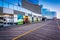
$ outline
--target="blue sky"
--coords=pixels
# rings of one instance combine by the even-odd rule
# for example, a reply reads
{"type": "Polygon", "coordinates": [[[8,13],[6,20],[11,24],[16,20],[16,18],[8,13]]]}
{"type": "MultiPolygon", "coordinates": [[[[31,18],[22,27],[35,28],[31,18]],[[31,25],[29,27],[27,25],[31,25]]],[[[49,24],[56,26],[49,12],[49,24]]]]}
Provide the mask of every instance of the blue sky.
{"type": "Polygon", "coordinates": [[[49,9],[50,11],[56,11],[57,13],[56,16],[57,18],[60,18],[60,0],[34,0],[32,1],[32,0],[30,0],[32,2],[36,4],[38,3],[38,1],[39,1],[39,5],[41,5],[42,4],[43,5],[43,8],[46,8],[49,9]],[[33,2],[34,1],[34,2],[33,2]]]}
{"type": "Polygon", "coordinates": [[[44,9],[45,8],[46,8],[50,10],[51,11],[56,11],[57,12],[56,17],[60,19],[60,0],[40,0],[39,2],[40,6],[42,4],[44,9]]]}
{"type": "Polygon", "coordinates": [[[42,9],[41,12],[42,12],[42,16],[44,16],[50,19],[51,19],[56,16],[56,12],[54,11],[55,12],[51,11],[50,11],[46,9],[42,9]]]}

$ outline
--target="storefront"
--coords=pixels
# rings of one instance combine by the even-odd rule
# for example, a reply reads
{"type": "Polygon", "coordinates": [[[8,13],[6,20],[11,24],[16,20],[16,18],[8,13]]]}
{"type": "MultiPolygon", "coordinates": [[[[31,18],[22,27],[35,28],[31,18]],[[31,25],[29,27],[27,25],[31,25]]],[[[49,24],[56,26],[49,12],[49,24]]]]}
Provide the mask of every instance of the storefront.
{"type": "Polygon", "coordinates": [[[19,24],[18,25],[23,24],[23,15],[19,14],[14,14],[14,24],[17,24],[15,25],[19,24]]]}
{"type": "Polygon", "coordinates": [[[14,22],[13,17],[13,15],[9,14],[0,14],[0,21],[1,25],[3,25],[5,27],[13,25],[13,20],[14,22]]]}
{"type": "Polygon", "coordinates": [[[15,15],[14,19],[15,21],[13,22],[19,25],[23,24],[24,17],[25,13],[23,12],[18,11],[14,10],[14,15],[15,15]]]}

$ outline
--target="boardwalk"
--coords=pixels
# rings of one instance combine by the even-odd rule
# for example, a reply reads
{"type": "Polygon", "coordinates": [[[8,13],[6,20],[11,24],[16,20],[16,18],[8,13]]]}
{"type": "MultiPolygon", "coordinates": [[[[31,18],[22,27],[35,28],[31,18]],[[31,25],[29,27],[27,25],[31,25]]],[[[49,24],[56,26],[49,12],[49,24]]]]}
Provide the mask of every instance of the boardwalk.
{"type": "Polygon", "coordinates": [[[4,30],[1,30],[0,33],[0,40],[13,40],[11,39],[16,40],[60,40],[60,30],[58,30],[58,27],[56,22],[54,21],[48,21],[46,22],[37,23],[33,24],[25,25],[13,27],[12,26],[9,30],[8,28],[4,30]],[[27,35],[26,33],[27,31],[27,35]],[[34,29],[35,29],[35,30],[34,31],[34,29]],[[32,32],[29,32],[30,31],[32,32]],[[25,34],[25,35],[24,36],[24,34],[25,34]],[[22,35],[22,36],[21,37],[21,35],[22,35]]]}

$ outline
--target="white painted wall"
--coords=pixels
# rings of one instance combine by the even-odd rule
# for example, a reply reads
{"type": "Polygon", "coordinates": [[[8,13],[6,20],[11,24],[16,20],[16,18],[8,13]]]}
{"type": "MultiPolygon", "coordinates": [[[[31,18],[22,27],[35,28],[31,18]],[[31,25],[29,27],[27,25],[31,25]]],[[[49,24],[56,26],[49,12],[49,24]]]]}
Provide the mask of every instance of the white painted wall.
{"type": "Polygon", "coordinates": [[[7,8],[3,8],[3,13],[12,14],[13,14],[13,10],[7,8]]]}
{"type": "Polygon", "coordinates": [[[14,22],[16,23],[18,21],[17,17],[18,19],[17,15],[14,15],[14,22]]]}

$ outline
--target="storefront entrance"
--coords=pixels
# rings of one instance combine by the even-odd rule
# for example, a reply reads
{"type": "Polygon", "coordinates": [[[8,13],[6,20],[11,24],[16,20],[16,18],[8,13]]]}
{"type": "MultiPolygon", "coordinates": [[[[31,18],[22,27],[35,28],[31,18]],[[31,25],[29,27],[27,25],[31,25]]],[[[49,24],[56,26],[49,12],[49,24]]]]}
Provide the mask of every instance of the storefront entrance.
{"type": "Polygon", "coordinates": [[[24,16],[24,24],[29,23],[30,23],[30,22],[28,18],[28,16],[24,16]]]}

